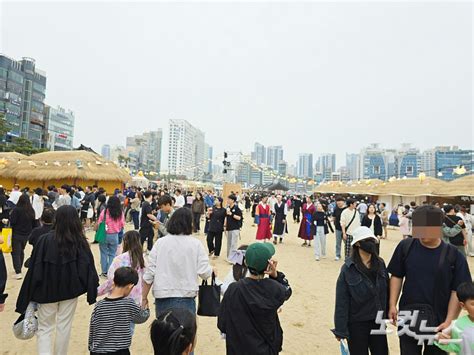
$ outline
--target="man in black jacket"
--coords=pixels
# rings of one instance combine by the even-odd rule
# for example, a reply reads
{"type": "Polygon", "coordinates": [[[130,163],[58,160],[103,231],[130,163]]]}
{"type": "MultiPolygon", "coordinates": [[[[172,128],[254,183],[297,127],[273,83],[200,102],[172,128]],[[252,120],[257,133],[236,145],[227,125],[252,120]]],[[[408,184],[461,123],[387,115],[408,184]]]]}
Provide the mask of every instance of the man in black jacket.
{"type": "Polygon", "coordinates": [[[230,355],[234,354],[245,355],[261,355],[278,354],[282,349],[283,333],[278,316],[278,310],[291,295],[292,291],[283,273],[277,271],[277,261],[272,259],[275,252],[274,246],[269,243],[254,243],[248,247],[245,256],[245,262],[251,275],[237,282],[230,284],[222,301],[218,319],[218,327],[226,337],[226,353],[230,355]],[[265,279],[265,273],[270,277],[265,279]]]}

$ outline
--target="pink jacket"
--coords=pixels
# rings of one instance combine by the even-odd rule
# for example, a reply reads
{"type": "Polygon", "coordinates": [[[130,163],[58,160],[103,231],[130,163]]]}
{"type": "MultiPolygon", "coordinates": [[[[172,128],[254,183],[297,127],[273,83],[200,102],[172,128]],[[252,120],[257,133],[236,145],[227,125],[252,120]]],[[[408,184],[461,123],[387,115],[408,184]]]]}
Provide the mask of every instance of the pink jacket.
{"type": "MultiPolygon", "coordinates": [[[[106,230],[107,234],[114,234],[118,233],[123,229],[125,225],[125,221],[123,213],[122,213],[121,217],[116,220],[114,220],[110,217],[109,212],[110,211],[107,211],[106,220],[106,230]]],[[[104,219],[104,210],[101,214],[98,220],[99,225],[104,219]]]]}

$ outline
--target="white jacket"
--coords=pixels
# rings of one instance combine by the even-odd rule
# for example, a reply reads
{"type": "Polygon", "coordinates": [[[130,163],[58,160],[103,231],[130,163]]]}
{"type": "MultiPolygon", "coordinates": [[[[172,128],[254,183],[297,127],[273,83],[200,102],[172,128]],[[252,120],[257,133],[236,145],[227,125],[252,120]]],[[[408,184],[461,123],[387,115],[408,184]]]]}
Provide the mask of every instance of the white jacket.
{"type": "Polygon", "coordinates": [[[148,264],[143,277],[144,281],[148,284],[153,284],[153,297],[158,298],[181,297],[196,297],[198,293],[198,276],[203,279],[208,279],[212,274],[212,269],[210,265],[208,256],[201,242],[197,239],[188,235],[171,235],[169,234],[157,240],[153,247],[148,259],[148,264]]]}

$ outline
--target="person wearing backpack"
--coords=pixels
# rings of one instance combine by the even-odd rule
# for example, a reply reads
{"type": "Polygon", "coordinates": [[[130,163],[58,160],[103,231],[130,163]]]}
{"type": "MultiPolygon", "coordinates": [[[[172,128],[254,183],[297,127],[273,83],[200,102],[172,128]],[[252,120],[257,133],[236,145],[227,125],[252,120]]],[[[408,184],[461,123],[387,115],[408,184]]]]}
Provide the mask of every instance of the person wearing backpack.
{"type": "MultiPolygon", "coordinates": [[[[396,248],[387,269],[391,275],[390,282],[389,317],[395,325],[398,317],[397,305],[400,296],[399,309],[403,311],[420,311],[417,324],[409,329],[417,334],[424,333],[419,330],[421,320],[427,320],[427,327],[437,327],[438,332],[448,328],[451,322],[458,317],[461,309],[456,295],[456,289],[462,282],[471,282],[471,277],[468,265],[464,256],[452,245],[442,240],[442,228],[444,216],[442,210],[432,205],[424,205],[413,210],[412,219],[413,226],[412,231],[413,238],[408,238],[401,241],[396,248]]],[[[399,337],[401,355],[421,355],[424,347],[424,355],[447,354],[434,345],[430,345],[426,342],[422,345],[417,344],[418,340],[404,334],[399,337]]]]}

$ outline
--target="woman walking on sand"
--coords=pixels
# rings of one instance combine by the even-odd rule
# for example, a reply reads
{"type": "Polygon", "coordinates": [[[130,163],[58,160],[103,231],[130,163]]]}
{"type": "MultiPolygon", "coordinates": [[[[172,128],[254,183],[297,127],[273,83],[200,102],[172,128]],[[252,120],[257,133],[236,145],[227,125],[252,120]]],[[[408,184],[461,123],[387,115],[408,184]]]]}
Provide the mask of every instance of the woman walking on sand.
{"type": "Polygon", "coordinates": [[[259,205],[257,206],[256,211],[256,216],[258,216],[258,227],[256,235],[256,239],[265,241],[270,240],[272,235],[270,217],[271,211],[270,207],[267,203],[268,196],[263,196],[261,201],[259,205]]]}
{"type": "Polygon", "coordinates": [[[313,221],[313,214],[317,211],[310,197],[306,197],[306,203],[303,204],[302,209],[303,214],[299,230],[298,237],[304,240],[302,246],[311,246],[311,242],[313,239],[314,228],[312,227],[313,221]]]}

